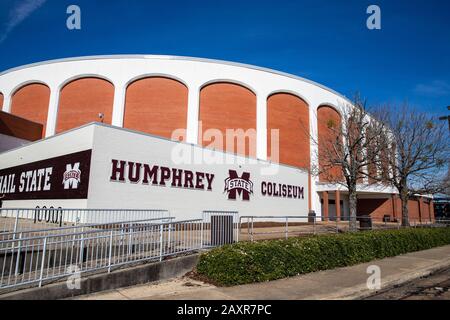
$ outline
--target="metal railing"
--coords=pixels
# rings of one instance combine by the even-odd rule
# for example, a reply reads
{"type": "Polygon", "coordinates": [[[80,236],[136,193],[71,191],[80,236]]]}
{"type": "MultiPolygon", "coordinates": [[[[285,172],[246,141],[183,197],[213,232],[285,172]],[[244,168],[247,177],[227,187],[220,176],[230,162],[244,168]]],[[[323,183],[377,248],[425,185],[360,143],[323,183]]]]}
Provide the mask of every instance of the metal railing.
{"type": "MultiPolygon", "coordinates": [[[[77,223],[49,227],[47,223],[29,225],[24,216],[14,215],[13,219],[16,227],[0,235],[0,293],[29,286],[39,286],[77,274],[91,274],[103,272],[111,272],[113,269],[144,262],[162,261],[165,257],[169,257],[196,252],[203,249],[215,247],[241,241],[251,241],[313,234],[346,232],[349,228],[349,221],[340,221],[334,217],[326,218],[311,216],[239,216],[238,212],[230,211],[204,211],[201,219],[181,221],[176,221],[163,210],[71,210],[67,212],[80,212],[86,215],[74,215],[85,218],[94,211],[93,220],[107,217],[109,212],[140,212],[136,215],[121,215],[133,218],[118,221],[114,215],[109,215],[112,220],[95,223],[85,223],[91,219],[82,219],[77,223]],[[137,219],[142,214],[152,217],[152,212],[157,212],[157,217],[137,219]]],[[[392,222],[359,216],[357,220],[358,230],[402,228],[399,221],[392,222]]],[[[450,221],[442,220],[421,223],[411,219],[411,227],[449,226],[450,221]]],[[[31,212],[35,209],[13,209],[22,212],[31,212]]]]}
{"type": "Polygon", "coordinates": [[[203,211],[202,230],[202,245],[205,247],[214,247],[233,243],[239,241],[239,213],[235,211],[203,211]]]}
{"type": "Polygon", "coordinates": [[[149,223],[168,222],[175,220],[173,217],[165,217],[163,218],[157,218],[141,220],[136,220],[126,221],[107,223],[87,224],[83,224],[67,227],[56,228],[40,229],[33,229],[14,232],[6,232],[0,234],[0,248],[3,248],[7,242],[4,241],[11,240],[15,240],[21,238],[29,238],[46,236],[55,235],[61,234],[62,235],[74,234],[87,231],[94,231],[99,229],[112,230],[110,229],[124,228],[130,226],[149,223]]]}
{"type": "Polygon", "coordinates": [[[245,216],[241,216],[240,219],[239,227],[241,239],[252,241],[254,241],[256,236],[260,236],[263,238],[275,238],[280,236],[278,235],[283,235],[287,239],[291,234],[296,233],[294,234],[316,233],[315,224],[316,219],[314,217],[311,224],[308,216],[245,216]],[[307,230],[304,228],[294,228],[294,226],[299,227],[309,226],[313,228],[313,230],[307,230]]]}
{"type": "Polygon", "coordinates": [[[0,240],[0,294],[10,290],[31,286],[41,286],[47,283],[65,278],[75,274],[87,274],[103,272],[110,272],[115,268],[144,262],[161,261],[166,257],[195,252],[205,248],[210,248],[238,241],[238,228],[239,220],[237,212],[205,211],[202,219],[181,221],[175,221],[170,217],[80,225],[57,228],[24,230],[4,234],[4,240],[0,240]]]}
{"type": "Polygon", "coordinates": [[[58,229],[63,227],[92,224],[109,223],[125,221],[141,220],[159,218],[166,218],[171,216],[168,210],[137,210],[125,209],[121,210],[113,209],[76,209],[44,208],[25,209],[21,208],[0,208],[0,241],[1,239],[1,234],[39,229],[58,229]]]}
{"type": "Polygon", "coordinates": [[[135,263],[147,261],[160,261],[165,257],[195,251],[202,248],[201,224],[202,220],[193,220],[174,222],[141,221],[115,224],[112,228],[91,229],[77,232],[71,231],[65,234],[53,234],[34,237],[24,237],[22,233],[15,239],[1,241],[3,246],[0,250],[0,290],[28,285],[38,285],[72,275],[75,269],[77,273],[85,273],[106,271],[110,272],[114,268],[135,263]]]}
{"type": "MultiPolygon", "coordinates": [[[[335,217],[327,217],[329,218],[310,216],[241,216],[239,223],[239,231],[240,239],[244,241],[249,241],[284,238],[287,239],[292,236],[313,235],[329,233],[340,233],[350,231],[348,218],[342,220],[335,217]]],[[[389,229],[399,229],[403,228],[400,220],[390,221],[381,218],[377,219],[365,216],[358,216],[356,223],[358,231],[389,229]]],[[[446,221],[426,221],[415,219],[410,219],[410,228],[429,227],[437,227],[445,225],[446,221]]]]}
{"type": "Polygon", "coordinates": [[[435,220],[435,224],[441,225],[450,226],[450,219],[446,218],[438,218],[435,220]]]}

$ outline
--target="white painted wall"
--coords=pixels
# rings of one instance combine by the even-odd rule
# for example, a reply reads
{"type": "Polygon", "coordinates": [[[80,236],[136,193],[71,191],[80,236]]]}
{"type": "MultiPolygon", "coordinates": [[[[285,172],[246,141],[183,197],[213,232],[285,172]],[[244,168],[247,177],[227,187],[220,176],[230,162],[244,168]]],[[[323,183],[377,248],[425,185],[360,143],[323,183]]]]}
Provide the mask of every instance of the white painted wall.
{"type": "MultiPolygon", "coordinates": [[[[33,142],[23,147],[0,154],[0,170],[61,156],[66,154],[70,154],[91,149],[93,145],[94,127],[92,124],[78,129],[68,131],[68,132],[45,139],[37,142],[33,142]]],[[[76,200],[69,199],[65,200],[31,200],[3,201],[3,208],[34,208],[37,206],[72,208],[87,208],[87,200],[76,200]]]]}
{"type": "Polygon", "coordinates": [[[106,126],[96,126],[95,129],[91,176],[88,205],[89,208],[106,208],[104,207],[135,209],[168,209],[175,218],[180,219],[201,218],[201,212],[207,210],[238,211],[241,216],[248,215],[287,215],[308,216],[308,173],[292,167],[274,165],[263,161],[253,161],[247,158],[205,149],[198,146],[186,144],[181,144],[171,141],[125,130],[112,129],[106,126]],[[178,188],[147,185],[115,182],[110,182],[112,159],[122,160],[181,169],[211,173],[215,174],[212,191],[203,191],[178,188]],[[229,169],[236,170],[239,175],[248,171],[251,175],[250,179],[254,184],[254,194],[250,196],[250,201],[236,200],[228,200],[228,196],[224,192],[225,180],[229,175],[229,169]],[[305,187],[304,199],[294,199],[267,197],[261,195],[260,185],[262,180],[295,185],[305,187]],[[210,154],[229,160],[231,164],[210,164],[205,161],[191,163],[180,163],[173,156],[173,152],[181,149],[185,152],[192,152],[192,160],[210,154]],[[271,168],[277,174],[264,174],[271,168]]]}
{"type": "Polygon", "coordinates": [[[101,124],[91,124],[4,154],[0,154],[0,169],[7,168],[89,149],[93,149],[91,164],[88,200],[44,200],[4,201],[4,208],[32,208],[36,206],[61,207],[68,209],[80,208],[99,209],[160,209],[169,210],[176,219],[200,218],[203,210],[238,211],[241,216],[248,215],[287,215],[308,216],[308,173],[298,169],[211,150],[188,144],[182,144],[161,138],[101,124]],[[215,175],[211,191],[174,188],[169,185],[165,187],[139,184],[110,182],[112,159],[122,160],[181,169],[211,173],[215,175]],[[250,179],[254,184],[254,192],[249,201],[245,201],[240,198],[230,201],[224,191],[225,181],[229,176],[229,169],[236,170],[239,176],[244,172],[250,172],[250,179]],[[304,188],[304,199],[266,197],[261,194],[261,183],[263,181],[299,186],[304,188]],[[192,152],[192,159],[204,159],[201,161],[181,163],[174,155],[179,150],[192,152]],[[205,161],[207,154],[227,161],[221,164],[211,164],[205,161]]]}

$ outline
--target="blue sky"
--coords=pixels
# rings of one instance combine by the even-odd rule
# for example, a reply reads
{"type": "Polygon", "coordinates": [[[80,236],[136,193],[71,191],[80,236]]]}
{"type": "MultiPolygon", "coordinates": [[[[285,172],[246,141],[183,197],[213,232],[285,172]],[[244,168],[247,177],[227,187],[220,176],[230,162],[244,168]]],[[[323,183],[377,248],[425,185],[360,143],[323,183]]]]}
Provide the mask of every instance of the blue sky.
{"type": "Polygon", "coordinates": [[[234,61],[267,67],[309,78],[348,96],[359,90],[371,104],[386,103],[399,103],[406,100],[420,108],[436,114],[446,114],[446,106],[450,105],[450,0],[393,0],[385,1],[347,0],[343,1],[245,0],[171,0],[126,0],[0,0],[0,70],[44,60],[85,55],[118,54],[164,54],[202,57],[234,61]],[[82,31],[71,31],[66,28],[66,8],[72,4],[80,5],[82,14],[82,31]],[[374,31],[366,29],[366,8],[372,4],[380,5],[382,14],[382,29],[374,31]]]}

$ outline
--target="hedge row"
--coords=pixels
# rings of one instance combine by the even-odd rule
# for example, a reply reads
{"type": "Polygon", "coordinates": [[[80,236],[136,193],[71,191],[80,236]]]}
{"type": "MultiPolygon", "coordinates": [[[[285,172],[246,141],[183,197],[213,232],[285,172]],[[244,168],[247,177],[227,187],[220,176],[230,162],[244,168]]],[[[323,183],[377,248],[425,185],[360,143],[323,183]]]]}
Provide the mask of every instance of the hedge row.
{"type": "Polygon", "coordinates": [[[410,229],[366,232],[316,236],[308,238],[292,238],[288,240],[271,240],[253,243],[247,242],[238,243],[217,248],[201,255],[197,268],[197,273],[216,284],[226,286],[268,281],[284,278],[317,271],[353,265],[379,259],[450,244],[450,228],[436,228],[432,229],[410,229]]]}

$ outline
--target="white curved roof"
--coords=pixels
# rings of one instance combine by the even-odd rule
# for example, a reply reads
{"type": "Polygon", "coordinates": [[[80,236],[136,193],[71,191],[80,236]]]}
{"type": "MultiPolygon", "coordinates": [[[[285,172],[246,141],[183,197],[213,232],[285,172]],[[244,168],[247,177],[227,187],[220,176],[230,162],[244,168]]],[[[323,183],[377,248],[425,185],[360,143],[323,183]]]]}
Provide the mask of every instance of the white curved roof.
{"type": "Polygon", "coordinates": [[[247,64],[221,60],[202,58],[183,56],[159,55],[143,55],[136,54],[132,55],[106,55],[86,56],[66,58],[49,60],[25,65],[13,68],[0,72],[0,78],[5,75],[18,71],[46,65],[69,62],[79,62],[97,60],[133,60],[137,59],[152,60],[161,60],[184,61],[200,62],[205,63],[218,64],[255,70],[264,72],[297,80],[308,83],[330,92],[349,102],[350,102],[345,96],[326,86],[311,80],[295,75],[283,72],[268,68],[247,64]]]}

